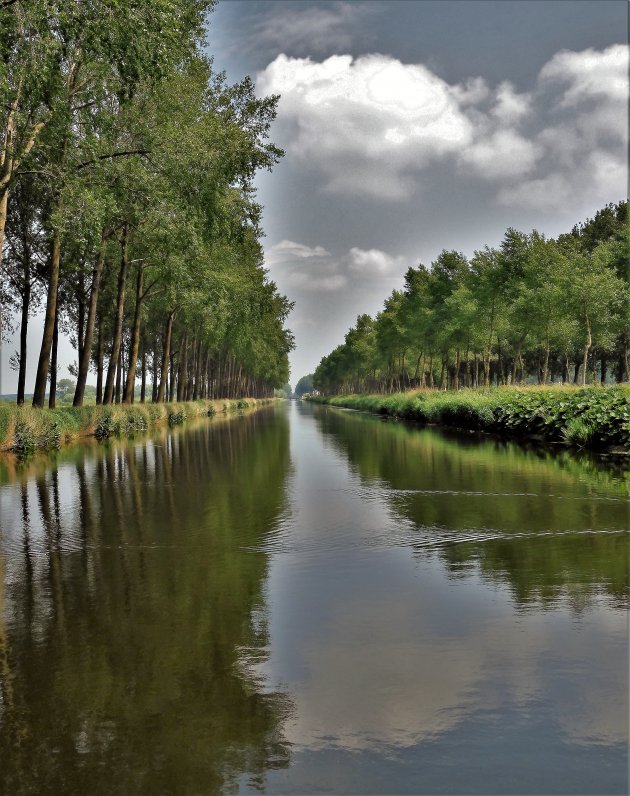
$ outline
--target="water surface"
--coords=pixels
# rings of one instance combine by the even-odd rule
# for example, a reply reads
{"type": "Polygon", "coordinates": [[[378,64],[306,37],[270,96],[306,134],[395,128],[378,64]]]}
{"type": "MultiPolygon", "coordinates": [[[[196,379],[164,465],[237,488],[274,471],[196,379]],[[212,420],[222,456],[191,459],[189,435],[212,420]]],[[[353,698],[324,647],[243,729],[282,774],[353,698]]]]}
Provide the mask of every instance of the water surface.
{"type": "Polygon", "coordinates": [[[295,403],[223,421],[212,421],[134,441],[82,447],[17,466],[7,459],[0,467],[0,787],[3,793],[402,793],[626,793],[628,789],[628,591],[630,477],[622,468],[569,454],[418,428],[346,411],[295,403]]]}

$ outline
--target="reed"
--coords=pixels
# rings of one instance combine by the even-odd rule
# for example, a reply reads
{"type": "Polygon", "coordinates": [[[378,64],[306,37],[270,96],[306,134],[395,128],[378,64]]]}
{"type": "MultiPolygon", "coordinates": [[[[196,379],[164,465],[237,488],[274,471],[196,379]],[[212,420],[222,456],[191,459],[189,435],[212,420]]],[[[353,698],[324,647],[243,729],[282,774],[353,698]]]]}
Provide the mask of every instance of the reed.
{"type": "Polygon", "coordinates": [[[72,407],[66,406],[53,409],[39,409],[0,402],[0,449],[20,454],[27,454],[39,449],[52,450],[73,442],[83,436],[94,436],[101,439],[111,436],[134,436],[162,423],[179,424],[196,417],[211,417],[219,413],[230,413],[271,403],[274,399],[259,399],[249,398],[236,400],[199,400],[191,402],[160,404],[144,404],[72,407]]]}

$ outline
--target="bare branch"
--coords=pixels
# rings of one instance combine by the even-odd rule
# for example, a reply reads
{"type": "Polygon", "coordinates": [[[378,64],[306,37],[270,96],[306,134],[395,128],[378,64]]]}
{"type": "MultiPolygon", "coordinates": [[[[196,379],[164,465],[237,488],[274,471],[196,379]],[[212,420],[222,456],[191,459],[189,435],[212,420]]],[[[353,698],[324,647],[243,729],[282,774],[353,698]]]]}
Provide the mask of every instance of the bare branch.
{"type": "Polygon", "coordinates": [[[136,150],[129,150],[111,153],[99,156],[91,160],[85,161],[81,163],[77,166],[77,171],[104,160],[135,155],[140,155],[145,156],[151,153],[147,150],[138,149],[136,150]]]}

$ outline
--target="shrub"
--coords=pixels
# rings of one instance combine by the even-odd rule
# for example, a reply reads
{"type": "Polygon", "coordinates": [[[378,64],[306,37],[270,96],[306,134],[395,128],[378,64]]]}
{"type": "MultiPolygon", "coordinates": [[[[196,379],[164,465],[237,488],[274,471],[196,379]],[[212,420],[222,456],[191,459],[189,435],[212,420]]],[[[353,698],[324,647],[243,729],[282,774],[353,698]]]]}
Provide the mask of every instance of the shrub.
{"type": "Polygon", "coordinates": [[[630,447],[630,390],[624,386],[609,387],[567,388],[496,388],[486,391],[468,389],[457,392],[427,391],[384,395],[355,395],[308,398],[317,402],[374,412],[388,416],[461,428],[507,433],[512,436],[540,437],[546,440],[591,447],[618,445],[630,447]]]}
{"type": "Polygon", "coordinates": [[[183,407],[176,410],[170,410],[168,417],[168,422],[171,426],[183,423],[186,418],[186,413],[183,407]]]}

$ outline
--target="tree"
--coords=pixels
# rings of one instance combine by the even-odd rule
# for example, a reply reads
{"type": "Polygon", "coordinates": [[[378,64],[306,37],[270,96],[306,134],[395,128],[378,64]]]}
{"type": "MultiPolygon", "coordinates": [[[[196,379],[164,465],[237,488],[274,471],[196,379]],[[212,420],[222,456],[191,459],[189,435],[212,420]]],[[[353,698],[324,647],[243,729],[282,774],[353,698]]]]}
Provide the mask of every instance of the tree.
{"type": "Polygon", "coordinates": [[[314,377],[313,374],[309,374],[304,376],[299,379],[295,388],[295,393],[298,398],[308,393],[312,393],[314,389],[313,380],[314,377]]]}

